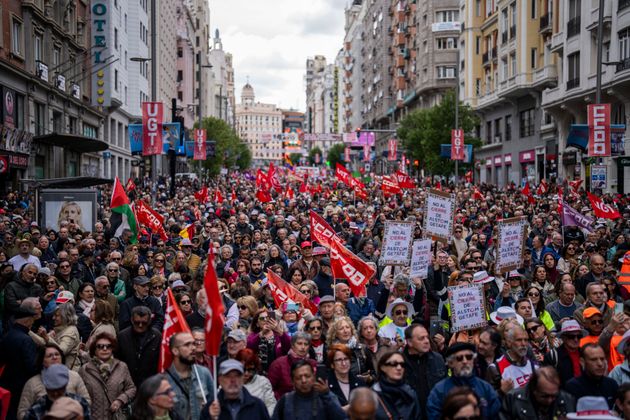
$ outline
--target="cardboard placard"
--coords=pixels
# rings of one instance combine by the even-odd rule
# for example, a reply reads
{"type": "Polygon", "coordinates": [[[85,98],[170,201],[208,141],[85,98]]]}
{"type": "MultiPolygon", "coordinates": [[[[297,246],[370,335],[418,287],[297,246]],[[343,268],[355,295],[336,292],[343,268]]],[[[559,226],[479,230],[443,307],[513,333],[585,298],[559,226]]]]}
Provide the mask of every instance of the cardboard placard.
{"type": "Polygon", "coordinates": [[[525,237],[527,222],[526,217],[517,217],[502,220],[498,222],[497,251],[495,266],[495,273],[500,274],[521,268],[523,262],[525,247],[525,237]]]}
{"type": "Polygon", "coordinates": [[[451,333],[465,330],[469,330],[484,327],[487,323],[483,285],[472,285],[468,286],[456,286],[448,287],[448,294],[451,311],[451,333]]]}
{"type": "Polygon", "coordinates": [[[428,189],[425,205],[424,232],[425,237],[433,237],[447,243],[452,235],[454,216],[455,199],[454,195],[433,189],[428,189]]]}
{"type": "Polygon", "coordinates": [[[400,265],[407,266],[409,262],[411,254],[411,247],[414,231],[414,222],[385,221],[383,241],[379,262],[382,265],[400,265]]]}
{"type": "Polygon", "coordinates": [[[418,240],[413,242],[412,247],[412,254],[410,268],[410,277],[414,278],[419,277],[425,280],[428,276],[428,269],[431,262],[431,249],[432,239],[426,239],[424,240],[418,240]]]}

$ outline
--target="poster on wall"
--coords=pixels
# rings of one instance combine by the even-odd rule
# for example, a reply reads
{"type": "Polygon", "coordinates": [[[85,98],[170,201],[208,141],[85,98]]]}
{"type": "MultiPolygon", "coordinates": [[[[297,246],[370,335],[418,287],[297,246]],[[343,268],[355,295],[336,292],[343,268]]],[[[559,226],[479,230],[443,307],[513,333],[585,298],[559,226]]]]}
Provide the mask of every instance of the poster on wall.
{"type": "Polygon", "coordinates": [[[498,238],[497,243],[499,244],[496,257],[495,270],[497,274],[504,273],[520,268],[522,266],[525,247],[525,233],[527,225],[527,220],[523,217],[516,217],[502,220],[498,224],[498,238]]]}
{"type": "Polygon", "coordinates": [[[97,196],[96,191],[89,189],[74,190],[56,189],[42,190],[39,195],[40,199],[40,207],[39,211],[40,217],[40,226],[57,231],[64,222],[73,223],[80,231],[94,231],[94,225],[96,221],[97,203],[97,196]]]}
{"type": "Polygon", "coordinates": [[[591,165],[591,189],[607,189],[607,165],[591,165]]]}

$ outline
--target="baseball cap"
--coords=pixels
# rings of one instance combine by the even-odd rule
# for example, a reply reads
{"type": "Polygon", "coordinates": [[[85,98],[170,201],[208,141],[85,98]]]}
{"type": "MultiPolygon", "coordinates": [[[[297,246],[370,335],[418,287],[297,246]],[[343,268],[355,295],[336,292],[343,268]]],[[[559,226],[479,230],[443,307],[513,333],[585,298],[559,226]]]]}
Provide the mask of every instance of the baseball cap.
{"type": "Polygon", "coordinates": [[[62,291],[58,294],[55,302],[58,304],[63,304],[74,300],[74,296],[72,292],[65,290],[63,291],[62,291]]]}
{"type": "Polygon", "coordinates": [[[220,364],[219,371],[219,375],[225,375],[230,372],[235,370],[242,374],[244,373],[244,369],[242,363],[234,359],[228,359],[224,361],[220,364]]]}
{"type": "Polygon", "coordinates": [[[602,316],[602,314],[598,309],[593,307],[588,307],[590,308],[586,308],[583,312],[583,315],[584,319],[587,319],[592,317],[596,315],[598,315],[602,316]]]}
{"type": "Polygon", "coordinates": [[[246,339],[246,334],[240,329],[231,330],[227,337],[228,339],[230,338],[238,342],[245,341],[246,339]]]}
{"type": "Polygon", "coordinates": [[[51,390],[57,390],[63,388],[68,385],[69,377],[69,369],[63,364],[54,364],[49,367],[43,370],[41,374],[42,383],[46,389],[51,390]]]}
{"type": "Polygon", "coordinates": [[[150,283],[150,279],[148,277],[144,276],[138,276],[133,279],[133,283],[136,285],[144,285],[150,283]]]}
{"type": "Polygon", "coordinates": [[[314,256],[321,255],[326,255],[328,254],[328,250],[327,252],[326,248],[318,246],[313,249],[313,254],[314,256]]]}
{"type": "Polygon", "coordinates": [[[301,248],[312,247],[312,243],[309,241],[303,241],[300,246],[301,248]]]}

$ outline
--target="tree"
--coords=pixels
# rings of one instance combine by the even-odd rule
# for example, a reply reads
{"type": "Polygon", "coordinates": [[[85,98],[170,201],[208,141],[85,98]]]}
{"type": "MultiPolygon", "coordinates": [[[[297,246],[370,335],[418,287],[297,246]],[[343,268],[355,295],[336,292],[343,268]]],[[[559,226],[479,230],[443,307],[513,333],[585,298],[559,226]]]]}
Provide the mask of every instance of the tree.
{"type": "MultiPolygon", "coordinates": [[[[241,140],[233,129],[224,121],[220,119],[212,117],[207,117],[202,120],[201,128],[206,129],[207,137],[208,141],[215,141],[215,157],[209,157],[203,162],[197,161],[193,161],[193,166],[206,168],[210,176],[218,175],[222,167],[231,168],[235,166],[242,170],[247,168],[251,165],[252,157],[251,152],[245,143],[241,140]]],[[[198,123],[195,123],[195,128],[198,128],[198,123]]]]}
{"type": "Polygon", "coordinates": [[[339,143],[332,146],[329,150],[327,156],[327,160],[330,167],[334,169],[337,163],[344,164],[343,158],[343,154],[346,146],[342,143],[339,143]]]}
{"type": "Polygon", "coordinates": [[[308,159],[311,165],[317,164],[316,160],[316,156],[318,153],[320,157],[319,162],[321,165],[323,158],[323,152],[317,145],[310,150],[308,155],[308,159]]]}
{"type": "Polygon", "coordinates": [[[289,159],[293,165],[299,165],[302,158],[303,157],[301,153],[293,153],[289,154],[289,159]]]}
{"type": "MultiPolygon", "coordinates": [[[[440,156],[441,144],[450,144],[451,131],[454,127],[455,113],[455,93],[451,90],[444,97],[441,103],[431,108],[415,110],[402,119],[397,134],[410,160],[418,160],[420,167],[435,175],[448,175],[454,172],[454,162],[449,159],[440,156]]],[[[473,144],[473,149],[481,145],[481,141],[471,135],[479,120],[470,107],[460,103],[459,110],[459,127],[465,131],[465,144],[473,144]]]]}

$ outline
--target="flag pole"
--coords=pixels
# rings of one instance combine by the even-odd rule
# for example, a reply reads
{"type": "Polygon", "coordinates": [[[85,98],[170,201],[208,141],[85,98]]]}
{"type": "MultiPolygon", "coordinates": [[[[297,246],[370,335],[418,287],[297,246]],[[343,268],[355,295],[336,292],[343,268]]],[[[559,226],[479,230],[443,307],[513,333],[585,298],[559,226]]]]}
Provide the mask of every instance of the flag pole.
{"type": "Polygon", "coordinates": [[[218,396],[217,391],[218,387],[217,372],[217,357],[215,354],[213,357],[212,355],[213,373],[213,379],[214,377],[213,385],[214,399],[218,401],[218,396]]]}
{"type": "MultiPolygon", "coordinates": [[[[202,384],[198,373],[196,364],[193,364],[193,368],[195,373],[195,375],[197,378],[198,384],[200,388],[202,394],[204,405],[207,403],[207,399],[205,394],[204,389],[202,384]]],[[[215,385],[215,389],[216,387],[216,381],[214,381],[215,385]]]]}

